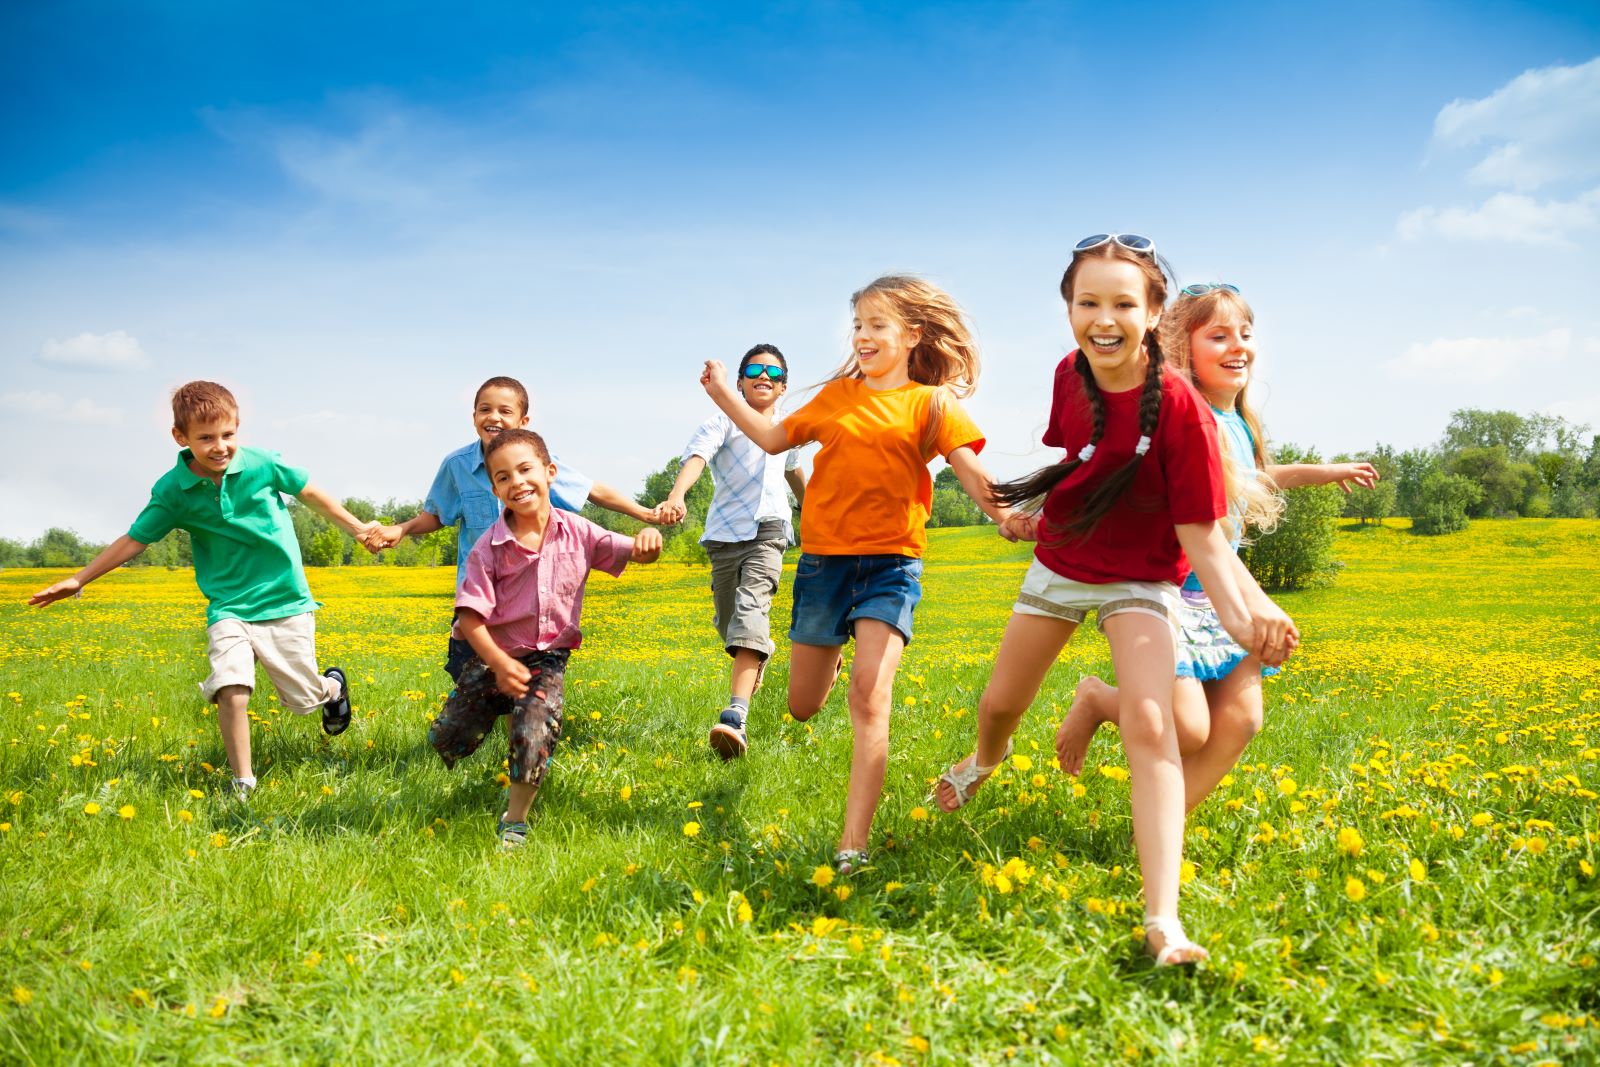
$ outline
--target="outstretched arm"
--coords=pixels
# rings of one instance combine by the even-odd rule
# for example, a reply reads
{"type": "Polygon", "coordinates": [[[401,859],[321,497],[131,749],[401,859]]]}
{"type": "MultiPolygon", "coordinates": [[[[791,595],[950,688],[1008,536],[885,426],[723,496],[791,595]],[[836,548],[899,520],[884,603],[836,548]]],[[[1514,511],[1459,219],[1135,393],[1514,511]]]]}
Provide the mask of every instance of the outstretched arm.
{"type": "Polygon", "coordinates": [[[1180,542],[1224,628],[1241,646],[1255,654],[1268,666],[1280,665],[1298,645],[1299,635],[1291,619],[1266,596],[1244,568],[1229,543],[1220,523],[1177,524],[1175,529],[1180,542]]]}
{"type": "Polygon", "coordinates": [[[752,409],[727,382],[725,368],[719,360],[706,360],[700,381],[709,396],[740,430],[768,454],[777,455],[791,448],[787,433],[781,424],[771,423],[768,418],[752,409]]]}
{"type": "Polygon", "coordinates": [[[1279,488],[1285,490],[1305,486],[1324,485],[1336,483],[1347,494],[1351,492],[1353,485],[1362,488],[1372,488],[1379,480],[1379,474],[1372,464],[1364,462],[1329,464],[1269,464],[1263,469],[1266,476],[1279,488]]]}
{"type": "Polygon", "coordinates": [[[365,543],[369,534],[380,525],[375,522],[363,522],[350,513],[341,503],[325,490],[308,482],[296,496],[304,504],[360,541],[365,543]]]}
{"type": "Polygon", "coordinates": [[[1007,523],[1012,509],[993,502],[991,498],[992,479],[976,453],[971,447],[963,445],[951,451],[947,460],[967,495],[1000,527],[1001,534],[1009,540],[1016,540],[1015,529],[1007,523]]]}
{"type": "Polygon", "coordinates": [[[655,509],[644,507],[607,484],[596,482],[590,488],[589,499],[602,508],[648,523],[658,521],[655,509]]]}
{"type": "Polygon", "coordinates": [[[59,600],[79,594],[83,586],[137,557],[148,546],[125,534],[115,540],[97,555],[92,561],[71,577],[56,583],[32,595],[27,603],[31,606],[45,607],[59,600]]]}
{"type": "Polygon", "coordinates": [[[686,494],[695,485],[705,468],[706,460],[698,455],[690,455],[682,464],[673,485],[666,498],[656,509],[660,521],[667,524],[675,524],[683,520],[686,514],[686,494]]]}
{"type": "Polygon", "coordinates": [[[436,515],[425,510],[405,522],[393,525],[380,524],[373,528],[365,540],[366,547],[375,554],[392,547],[408,536],[421,537],[443,528],[442,520],[436,515]]]}

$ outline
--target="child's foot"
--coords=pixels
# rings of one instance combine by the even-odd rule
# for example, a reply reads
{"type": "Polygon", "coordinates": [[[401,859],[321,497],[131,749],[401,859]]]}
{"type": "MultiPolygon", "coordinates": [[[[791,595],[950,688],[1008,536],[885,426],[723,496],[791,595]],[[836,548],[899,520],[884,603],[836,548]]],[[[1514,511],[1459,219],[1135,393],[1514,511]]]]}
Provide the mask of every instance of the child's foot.
{"type": "Polygon", "coordinates": [[[527,829],[527,822],[516,822],[508,821],[507,817],[503,815],[498,821],[497,834],[502,850],[509,851],[521,848],[526,843],[527,829]]]}
{"type": "Polygon", "coordinates": [[[1102,697],[1109,693],[1111,687],[1097,677],[1090,675],[1082,678],[1076,686],[1074,698],[1057,732],[1056,745],[1058,761],[1063,772],[1075,776],[1081,774],[1090,742],[1102,721],[1097,709],[1102,697]]]}
{"type": "Polygon", "coordinates": [[[236,777],[232,779],[230,789],[234,798],[243,801],[248,800],[258,784],[256,778],[252,777],[236,777]]]}
{"type": "Polygon", "coordinates": [[[340,692],[338,696],[324,703],[322,710],[322,723],[324,731],[329,735],[338,735],[348,727],[351,719],[351,707],[346,676],[340,668],[332,667],[323,672],[324,676],[334,679],[340,684],[340,692]]]}
{"type": "Polygon", "coordinates": [[[712,727],[708,739],[711,747],[723,760],[731,760],[743,755],[747,749],[747,742],[745,726],[745,715],[736,706],[730,705],[720,712],[718,723],[712,727]]]}
{"type": "MultiPolygon", "coordinates": [[[[943,813],[951,813],[968,803],[982,785],[1000,764],[986,767],[977,764],[977,754],[975,752],[949,769],[936,784],[934,798],[943,813]]],[[[1013,744],[1009,739],[1000,760],[1001,764],[1012,754],[1013,744]]]]}
{"type": "Polygon", "coordinates": [[[841,849],[836,852],[833,863],[837,873],[841,876],[847,876],[858,872],[866,866],[869,860],[868,852],[864,849],[841,849]]]}
{"type": "Polygon", "coordinates": [[[1163,967],[1196,964],[1209,958],[1207,950],[1189,939],[1177,917],[1146,915],[1145,920],[1146,937],[1145,942],[1146,951],[1154,958],[1157,967],[1163,967]]]}

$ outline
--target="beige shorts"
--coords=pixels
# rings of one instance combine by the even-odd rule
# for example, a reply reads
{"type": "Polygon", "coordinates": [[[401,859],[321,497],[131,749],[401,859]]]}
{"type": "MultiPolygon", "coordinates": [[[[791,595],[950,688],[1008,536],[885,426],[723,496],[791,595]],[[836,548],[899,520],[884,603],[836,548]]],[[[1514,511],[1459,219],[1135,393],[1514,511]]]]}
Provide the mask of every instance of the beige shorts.
{"type": "Polygon", "coordinates": [[[1097,624],[1103,632],[1106,619],[1120,613],[1133,612],[1148,614],[1165,620],[1177,631],[1181,599],[1174,583],[1133,581],[1108,583],[1083,583],[1060,576],[1035,559],[1028,570],[1013,609],[1015,613],[1056,618],[1081,624],[1092,609],[1097,613],[1097,624]]]}
{"type": "Polygon", "coordinates": [[[315,646],[315,614],[308,612],[283,618],[253,622],[227,618],[208,627],[208,655],[212,674],[199,686],[206,702],[215,702],[218,691],[227,686],[255,687],[255,665],[258,660],[276,689],[282,709],[306,715],[339,694],[339,683],[318,673],[315,646]]]}

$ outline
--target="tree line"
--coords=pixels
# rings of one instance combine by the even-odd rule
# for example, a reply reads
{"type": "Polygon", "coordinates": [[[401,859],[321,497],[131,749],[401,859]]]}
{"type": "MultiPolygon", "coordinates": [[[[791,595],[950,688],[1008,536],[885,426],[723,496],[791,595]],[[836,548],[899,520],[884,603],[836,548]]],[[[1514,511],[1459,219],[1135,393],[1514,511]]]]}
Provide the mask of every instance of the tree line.
{"type": "MultiPolygon", "coordinates": [[[[1293,589],[1326,581],[1338,568],[1331,554],[1335,523],[1340,514],[1364,524],[1393,516],[1410,516],[1416,533],[1441,534],[1464,528],[1472,517],[1594,517],[1600,504],[1600,434],[1556,416],[1463,408],[1454,412],[1438,444],[1404,452],[1382,444],[1364,452],[1333,459],[1371,461],[1383,478],[1373,489],[1358,489],[1347,497],[1332,487],[1298,489],[1288,494],[1288,506],[1277,530],[1256,539],[1244,549],[1247,562],[1268,589],[1293,589]]],[[[294,500],[288,502],[302,557],[308,566],[455,566],[456,530],[447,528],[373,556],[349,536],[294,500]]],[[[52,528],[30,543],[0,538],[0,567],[82,567],[103,548],[66,529],[52,528]]],[[[699,541],[714,487],[710,476],[704,474],[686,496],[687,516],[681,525],[664,529],[664,559],[705,562],[699,541]]],[[[973,526],[990,521],[961,488],[948,465],[935,476],[929,527],[973,526]]],[[[363,521],[403,522],[417,515],[423,502],[348,498],[343,505],[363,521]]],[[[187,567],[193,562],[188,535],[180,529],[152,546],[132,565],[187,567]]],[[[681,464],[674,457],[647,477],[636,501],[650,508],[666,499],[681,464]]],[[[632,534],[642,524],[589,504],[583,514],[606,528],[632,534]]],[[[1321,462],[1317,452],[1288,444],[1273,448],[1278,463],[1321,462]]]]}

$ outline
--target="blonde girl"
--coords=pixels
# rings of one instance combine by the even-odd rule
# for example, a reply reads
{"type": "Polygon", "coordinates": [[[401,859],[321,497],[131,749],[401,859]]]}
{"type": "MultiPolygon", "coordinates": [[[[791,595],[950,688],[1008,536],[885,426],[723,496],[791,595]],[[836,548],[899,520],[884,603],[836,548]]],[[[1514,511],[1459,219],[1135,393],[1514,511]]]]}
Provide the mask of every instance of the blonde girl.
{"type": "Polygon", "coordinates": [[[986,440],[958,402],[973,391],[979,371],[978,351],[959,307],[942,290],[915,276],[885,276],[853,294],[852,354],[805,405],[774,426],[729,388],[721,362],[707,360],[701,382],[710,396],[742,432],[771,455],[814,441],[819,444],[803,508],[790,637],[792,643],[788,706],[795,720],[808,720],[822,707],[841,669],[843,645],[853,637],[857,645],[847,686],[854,748],[843,825],[834,864],[846,875],[866,863],[870,830],[885,778],[893,683],[921,593],[920,576],[933,488],[927,465],[936,454],[949,462],[967,493],[999,524],[1010,512],[990,500],[990,479],[977,458],[986,440]]]}
{"type": "MultiPolygon", "coordinates": [[[[1235,285],[1204,283],[1185,287],[1166,313],[1161,326],[1162,345],[1176,369],[1184,371],[1212,408],[1222,447],[1235,551],[1246,527],[1271,530],[1283,506],[1278,489],[1338,483],[1347,493],[1351,484],[1368,488],[1377,482],[1377,470],[1369,463],[1275,464],[1270,461],[1261,424],[1246,395],[1256,355],[1253,312],[1235,285]]],[[[1193,811],[1235,765],[1263,723],[1262,675],[1276,672],[1229,637],[1195,572],[1183,581],[1173,714],[1183,766],[1186,810],[1193,811]]],[[[1090,674],[1082,679],[1056,737],[1061,770],[1074,775],[1081,773],[1088,744],[1102,722],[1118,722],[1119,690],[1090,674]]]]}
{"type": "Polygon", "coordinates": [[[1231,553],[1222,520],[1228,513],[1214,419],[1185,376],[1168,371],[1156,330],[1166,296],[1166,279],[1149,238],[1099,233],[1078,243],[1060,286],[1078,348],[1055,368],[1052,410],[1043,443],[1068,450],[1064,461],[994,489],[998,503],[1026,508],[1007,519],[1006,532],[1039,541],[998,651],[992,675],[980,702],[976,751],[943,775],[936,792],[945,812],[961,807],[1010,751],[1012,734],[1062,648],[1091,609],[1107,637],[1120,686],[1119,708],[1132,780],[1132,816],[1145,897],[1146,947],[1159,965],[1196,962],[1207,954],[1186,936],[1177,913],[1183,825],[1183,781],[1172,715],[1177,588],[1191,561],[1214,594],[1219,616],[1235,638],[1270,663],[1282,662],[1299,638],[1287,616],[1262,595],[1231,553]]]}

